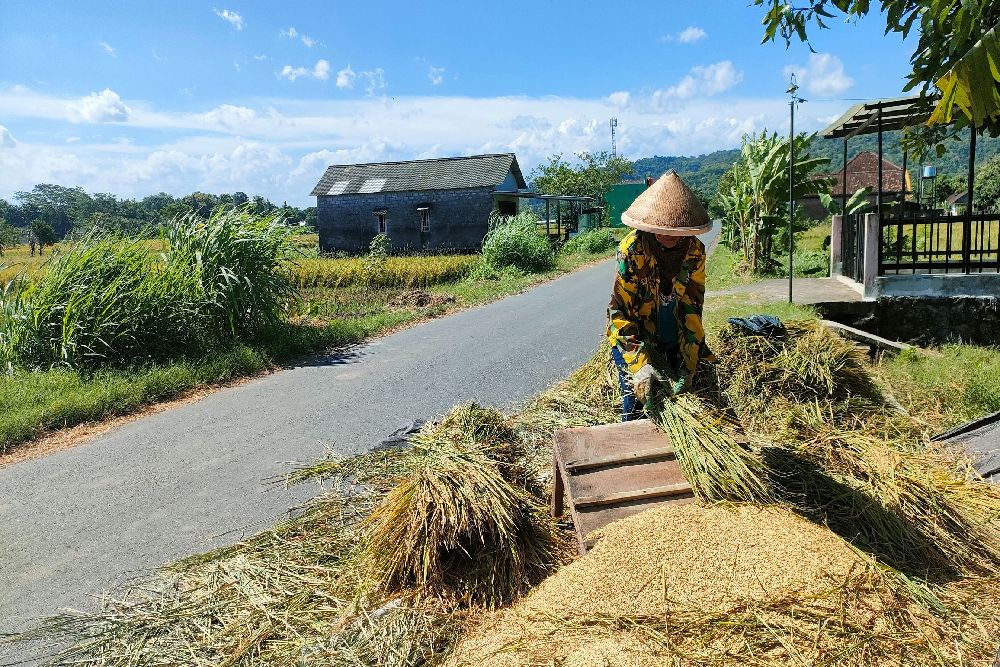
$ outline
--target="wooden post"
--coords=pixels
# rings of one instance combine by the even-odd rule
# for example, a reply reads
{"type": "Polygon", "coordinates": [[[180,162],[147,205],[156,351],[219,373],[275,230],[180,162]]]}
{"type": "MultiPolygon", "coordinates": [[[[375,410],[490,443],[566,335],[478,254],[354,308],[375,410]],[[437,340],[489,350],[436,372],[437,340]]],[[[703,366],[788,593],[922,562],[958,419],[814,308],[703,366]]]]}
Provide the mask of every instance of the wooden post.
{"type": "Polygon", "coordinates": [[[545,198],[546,210],[546,233],[547,237],[551,237],[550,224],[550,200],[545,198]]]}
{"type": "Polygon", "coordinates": [[[843,227],[844,215],[834,215],[832,218],[830,248],[830,277],[842,275],[842,255],[843,227]]]}
{"type": "Polygon", "coordinates": [[[846,215],[847,213],[846,209],[847,203],[847,175],[848,153],[848,139],[845,135],[843,145],[843,156],[842,179],[842,214],[846,215]]]}
{"type": "Polygon", "coordinates": [[[975,165],[977,132],[974,124],[970,124],[970,147],[967,180],[967,205],[963,231],[962,252],[963,274],[971,274],[971,257],[972,215],[974,199],[974,185],[975,165]]]}
{"type": "Polygon", "coordinates": [[[883,212],[883,128],[882,103],[879,101],[877,109],[878,160],[878,169],[877,173],[878,179],[877,210],[877,214],[881,220],[883,212]]]}

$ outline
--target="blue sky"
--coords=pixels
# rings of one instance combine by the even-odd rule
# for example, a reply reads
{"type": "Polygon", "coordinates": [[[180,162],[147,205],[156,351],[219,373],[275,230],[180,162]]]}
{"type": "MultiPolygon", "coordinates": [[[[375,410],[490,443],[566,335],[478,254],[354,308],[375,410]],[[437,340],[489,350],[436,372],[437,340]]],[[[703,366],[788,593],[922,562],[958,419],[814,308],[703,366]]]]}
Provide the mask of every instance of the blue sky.
{"type": "Polygon", "coordinates": [[[180,196],[196,189],[215,192],[240,190],[299,205],[314,203],[307,194],[327,164],[514,151],[526,172],[552,154],[609,149],[608,118],[619,118],[619,150],[630,157],[703,153],[739,145],[741,134],[766,128],[787,131],[787,73],[795,70],[807,101],[797,118],[802,130],[818,130],[855,100],[899,94],[913,45],[883,34],[884,22],[877,17],[814,34],[814,54],[801,44],[760,44],[762,12],[741,0],[630,2],[627,9],[585,0],[525,3],[415,2],[29,2],[0,0],[0,198],[44,181],[137,198],[161,190],[180,196]]]}

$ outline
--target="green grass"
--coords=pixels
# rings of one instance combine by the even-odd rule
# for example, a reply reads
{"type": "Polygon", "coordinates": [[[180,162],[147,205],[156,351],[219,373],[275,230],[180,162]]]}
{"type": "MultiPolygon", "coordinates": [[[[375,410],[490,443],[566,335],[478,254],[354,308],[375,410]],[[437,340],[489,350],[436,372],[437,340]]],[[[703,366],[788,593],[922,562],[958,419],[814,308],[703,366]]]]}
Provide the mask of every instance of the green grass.
{"type": "Polygon", "coordinates": [[[737,270],[737,266],[742,257],[727,246],[720,241],[708,257],[706,263],[707,283],[706,287],[709,292],[722,290],[752,282],[756,279],[752,276],[737,270]]]}
{"type": "Polygon", "coordinates": [[[930,351],[912,350],[885,360],[882,365],[882,374],[897,399],[911,412],[919,416],[936,428],[945,429],[975,418],[1000,410],[1000,348],[955,344],[930,351]]]}
{"type": "MultiPolygon", "coordinates": [[[[748,284],[765,279],[787,276],[787,254],[776,256],[781,268],[770,274],[755,276],[737,270],[741,259],[740,253],[733,251],[720,241],[707,261],[708,291],[717,291],[748,284]]],[[[799,277],[827,277],[829,273],[829,247],[824,247],[830,234],[830,225],[825,221],[796,234],[794,258],[795,275],[799,277]]]]}
{"type": "MultiPolygon", "coordinates": [[[[295,308],[302,316],[258,344],[240,344],[193,358],[181,358],[121,368],[102,368],[88,372],[59,368],[31,371],[19,370],[0,378],[0,454],[6,454],[21,444],[57,429],[133,413],[151,404],[170,399],[190,391],[267,371],[294,357],[352,344],[418,320],[439,315],[452,306],[439,304],[428,307],[391,307],[389,303],[403,288],[341,288],[317,287],[299,289],[295,308]]],[[[508,296],[607,256],[611,253],[557,255],[555,268],[542,274],[511,275],[495,280],[462,280],[435,286],[429,292],[454,296],[456,306],[472,306],[508,296]]]]}

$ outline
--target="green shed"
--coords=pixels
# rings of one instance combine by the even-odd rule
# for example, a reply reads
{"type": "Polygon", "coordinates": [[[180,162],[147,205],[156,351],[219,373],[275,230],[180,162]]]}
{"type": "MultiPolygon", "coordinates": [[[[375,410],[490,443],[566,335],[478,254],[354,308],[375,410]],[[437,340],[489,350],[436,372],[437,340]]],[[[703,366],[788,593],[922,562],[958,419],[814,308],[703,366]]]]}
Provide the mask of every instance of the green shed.
{"type": "Polygon", "coordinates": [[[621,215],[648,186],[644,180],[640,182],[621,183],[611,186],[605,193],[605,204],[611,227],[623,227],[621,220],[621,215]]]}

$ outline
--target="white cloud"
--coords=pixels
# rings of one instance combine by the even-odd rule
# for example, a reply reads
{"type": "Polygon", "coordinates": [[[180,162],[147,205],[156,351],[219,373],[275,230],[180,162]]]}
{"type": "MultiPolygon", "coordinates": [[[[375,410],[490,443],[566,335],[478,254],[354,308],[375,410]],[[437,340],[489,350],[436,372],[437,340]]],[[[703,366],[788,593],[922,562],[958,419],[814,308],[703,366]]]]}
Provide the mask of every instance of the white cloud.
{"type": "Polygon", "coordinates": [[[238,31],[244,29],[244,17],[237,12],[226,9],[220,11],[214,8],[213,11],[217,16],[230,23],[238,31]]]}
{"type": "Polygon", "coordinates": [[[377,68],[373,70],[360,72],[360,75],[368,80],[365,90],[368,96],[373,96],[382,91],[387,87],[387,83],[385,79],[383,68],[377,68]]]}
{"type": "Polygon", "coordinates": [[[255,111],[247,107],[225,104],[201,115],[202,119],[209,125],[229,129],[240,129],[248,123],[256,119],[257,115],[255,111]]]}
{"type": "Polygon", "coordinates": [[[109,89],[105,89],[102,91],[93,93],[77,101],[66,104],[66,111],[70,120],[74,122],[96,123],[113,122],[124,122],[128,120],[131,113],[130,108],[124,104],[117,93],[109,89]]]}
{"type": "Polygon", "coordinates": [[[311,70],[301,66],[293,68],[291,65],[285,65],[279,74],[280,77],[293,81],[301,77],[318,79],[324,81],[329,79],[330,71],[330,65],[328,61],[324,59],[319,59],[311,70]]]}
{"type": "Polygon", "coordinates": [[[441,67],[429,66],[428,78],[433,86],[443,84],[445,68],[441,67]]]}
{"type": "MultiPolygon", "coordinates": [[[[41,129],[31,137],[51,137],[28,143],[20,131],[15,149],[0,151],[0,198],[44,181],[81,186],[91,192],[113,192],[121,196],[140,197],[162,190],[181,196],[194,190],[258,192],[278,201],[311,206],[308,194],[327,164],[514,151],[526,173],[554,153],[609,150],[607,117],[618,117],[618,151],[632,159],[650,155],[692,155],[738,146],[744,132],[787,129],[787,108],[780,94],[758,99],[728,95],[723,103],[696,95],[674,104],[669,113],[652,103],[652,94],[623,90],[593,98],[511,96],[480,98],[441,95],[324,99],[264,98],[185,111],[156,108],[145,102],[129,100],[129,137],[135,141],[127,145],[87,132],[74,132],[66,114],[67,105],[80,100],[38,93],[23,87],[0,87],[0,116],[9,126],[21,127],[20,118],[34,119],[25,125],[41,129]],[[70,134],[79,134],[80,141],[65,143],[70,134]]],[[[820,120],[841,110],[842,102],[812,102],[801,122],[803,132],[824,127],[820,120]]],[[[188,107],[193,101],[185,100],[177,106],[188,107]]]]}
{"type": "Polygon", "coordinates": [[[702,28],[694,26],[690,26],[677,34],[676,38],[678,42],[685,44],[689,44],[697,42],[706,38],[708,34],[702,28]]]}
{"type": "Polygon", "coordinates": [[[314,78],[325,81],[329,79],[330,71],[330,65],[328,61],[324,59],[318,60],[313,69],[312,74],[314,78]]]}
{"type": "Polygon", "coordinates": [[[98,44],[106,53],[112,57],[117,57],[116,50],[110,45],[104,41],[99,41],[98,44]]]}
{"type": "Polygon", "coordinates": [[[735,68],[731,61],[726,60],[714,64],[694,66],[686,76],[679,82],[663,91],[657,91],[656,96],[664,98],[686,99],[711,96],[727,91],[742,81],[743,73],[735,68]]]}
{"type": "Polygon", "coordinates": [[[256,54],[255,56],[254,54],[254,59],[258,61],[264,61],[269,59],[269,57],[265,54],[256,54]]]}
{"type": "Polygon", "coordinates": [[[294,82],[297,78],[306,76],[309,74],[309,70],[302,66],[294,68],[290,65],[285,65],[279,73],[279,77],[288,79],[294,82]]]}
{"type": "Polygon", "coordinates": [[[317,44],[319,41],[312,38],[297,31],[297,29],[293,27],[289,27],[280,31],[278,36],[292,39],[299,38],[306,47],[311,48],[317,44]]]}
{"type": "Polygon", "coordinates": [[[0,148],[13,148],[17,146],[17,143],[14,138],[6,127],[0,125],[0,148]]]}
{"type": "Polygon", "coordinates": [[[794,72],[797,78],[798,83],[813,95],[829,96],[842,94],[853,86],[854,80],[846,74],[842,61],[834,55],[827,53],[811,53],[808,66],[789,66],[784,69],[784,75],[786,79],[794,72]]]}
{"type": "Polygon", "coordinates": [[[167,58],[159,54],[156,49],[151,49],[152,57],[158,62],[167,62],[167,58]]]}
{"type": "Polygon", "coordinates": [[[336,85],[339,88],[352,88],[356,77],[356,73],[351,68],[349,64],[347,67],[337,72],[336,85]]]}
{"type": "Polygon", "coordinates": [[[631,97],[630,93],[626,91],[618,91],[610,94],[608,97],[609,102],[616,107],[623,108],[629,105],[631,97]]]}

